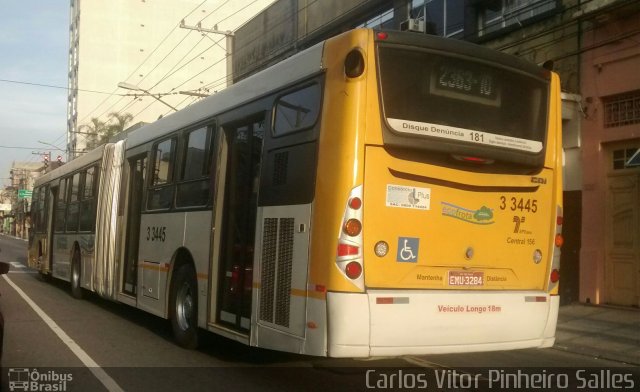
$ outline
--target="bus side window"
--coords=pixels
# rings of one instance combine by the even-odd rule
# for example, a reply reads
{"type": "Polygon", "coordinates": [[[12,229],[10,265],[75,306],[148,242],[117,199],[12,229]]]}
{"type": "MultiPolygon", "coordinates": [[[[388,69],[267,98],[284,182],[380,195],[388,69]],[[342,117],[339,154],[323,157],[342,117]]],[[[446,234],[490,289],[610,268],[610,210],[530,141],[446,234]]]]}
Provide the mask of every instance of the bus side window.
{"type": "Polygon", "coordinates": [[[275,104],[273,120],[273,135],[276,137],[302,130],[309,128],[314,125],[319,115],[321,98],[321,90],[319,84],[315,83],[280,97],[275,104]]]}
{"type": "Polygon", "coordinates": [[[189,132],[185,134],[185,138],[182,170],[177,188],[176,207],[181,208],[188,207],[205,206],[208,202],[210,193],[210,189],[208,177],[209,173],[211,151],[210,147],[211,133],[211,128],[204,127],[189,132]]]}
{"type": "Polygon", "coordinates": [[[81,193],[80,210],[80,216],[79,231],[93,231],[95,224],[96,215],[95,210],[96,205],[94,196],[95,194],[96,179],[97,171],[95,166],[88,168],[84,174],[84,186],[81,193]]]}
{"type": "Polygon", "coordinates": [[[55,219],[55,232],[64,232],[65,224],[65,219],[67,200],[67,184],[69,180],[68,177],[60,180],[60,184],[58,190],[58,194],[56,206],[55,219]]]}
{"type": "Polygon", "coordinates": [[[76,173],[69,179],[68,186],[68,191],[69,195],[67,208],[66,223],[66,232],[76,232],[78,228],[79,215],[80,205],[79,199],[80,195],[80,181],[81,173],[76,173]]]}
{"type": "Polygon", "coordinates": [[[168,209],[172,207],[174,189],[173,182],[177,139],[173,138],[165,140],[156,144],[152,152],[152,156],[153,160],[152,165],[151,181],[148,194],[147,205],[147,210],[153,210],[168,209]]]}

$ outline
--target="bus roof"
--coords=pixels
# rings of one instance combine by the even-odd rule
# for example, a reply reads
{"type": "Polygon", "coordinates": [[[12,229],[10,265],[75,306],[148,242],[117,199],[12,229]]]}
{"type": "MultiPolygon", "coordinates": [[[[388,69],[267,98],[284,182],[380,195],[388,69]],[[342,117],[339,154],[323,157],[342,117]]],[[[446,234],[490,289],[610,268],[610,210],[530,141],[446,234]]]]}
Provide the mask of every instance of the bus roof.
{"type": "Polygon", "coordinates": [[[263,70],[233,85],[190,106],[140,128],[132,132],[127,139],[127,149],[140,145],[177,130],[199,122],[257,98],[266,93],[300,80],[321,71],[322,63],[323,41],[291,57],[280,62],[275,66],[263,70]]]}
{"type": "Polygon", "coordinates": [[[35,180],[34,187],[36,187],[72,172],[90,164],[101,160],[103,151],[106,145],[106,143],[89,152],[49,172],[35,180]]]}

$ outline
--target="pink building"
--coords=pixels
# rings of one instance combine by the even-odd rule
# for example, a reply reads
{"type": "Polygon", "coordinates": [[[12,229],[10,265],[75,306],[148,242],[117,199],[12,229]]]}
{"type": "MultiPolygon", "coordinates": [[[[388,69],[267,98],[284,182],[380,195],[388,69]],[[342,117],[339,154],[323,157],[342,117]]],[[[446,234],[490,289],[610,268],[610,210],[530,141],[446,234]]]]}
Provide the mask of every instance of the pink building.
{"type": "Polygon", "coordinates": [[[581,88],[583,117],[582,124],[582,165],[583,169],[582,218],[582,232],[580,258],[580,301],[601,304],[613,304],[631,306],[640,306],[640,153],[635,163],[630,160],[640,147],[640,2],[595,1],[582,11],[581,88]]]}

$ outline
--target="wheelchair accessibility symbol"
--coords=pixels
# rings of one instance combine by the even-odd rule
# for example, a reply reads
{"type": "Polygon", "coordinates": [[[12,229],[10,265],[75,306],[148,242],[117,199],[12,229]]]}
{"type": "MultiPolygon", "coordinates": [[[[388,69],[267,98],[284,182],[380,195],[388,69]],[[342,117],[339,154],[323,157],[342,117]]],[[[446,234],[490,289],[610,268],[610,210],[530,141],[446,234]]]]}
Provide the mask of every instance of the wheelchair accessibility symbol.
{"type": "Polygon", "coordinates": [[[417,262],[418,253],[419,247],[419,238],[399,237],[398,241],[397,254],[397,262],[417,262]]]}

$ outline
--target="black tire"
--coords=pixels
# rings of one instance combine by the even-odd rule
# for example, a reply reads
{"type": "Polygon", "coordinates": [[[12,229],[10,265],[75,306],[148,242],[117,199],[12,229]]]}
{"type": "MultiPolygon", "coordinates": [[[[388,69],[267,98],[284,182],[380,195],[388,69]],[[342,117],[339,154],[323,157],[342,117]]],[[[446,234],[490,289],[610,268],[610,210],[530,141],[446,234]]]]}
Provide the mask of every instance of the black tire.
{"type": "Polygon", "coordinates": [[[197,283],[195,271],[191,264],[184,264],[177,269],[172,279],[170,290],[169,311],[171,326],[175,340],[179,346],[188,349],[195,349],[198,345],[198,335],[197,318],[198,298],[197,283]]]}
{"type": "Polygon", "coordinates": [[[71,293],[74,298],[79,299],[83,299],[84,292],[81,286],[81,260],[79,251],[76,249],[73,254],[71,270],[71,293]]]}

